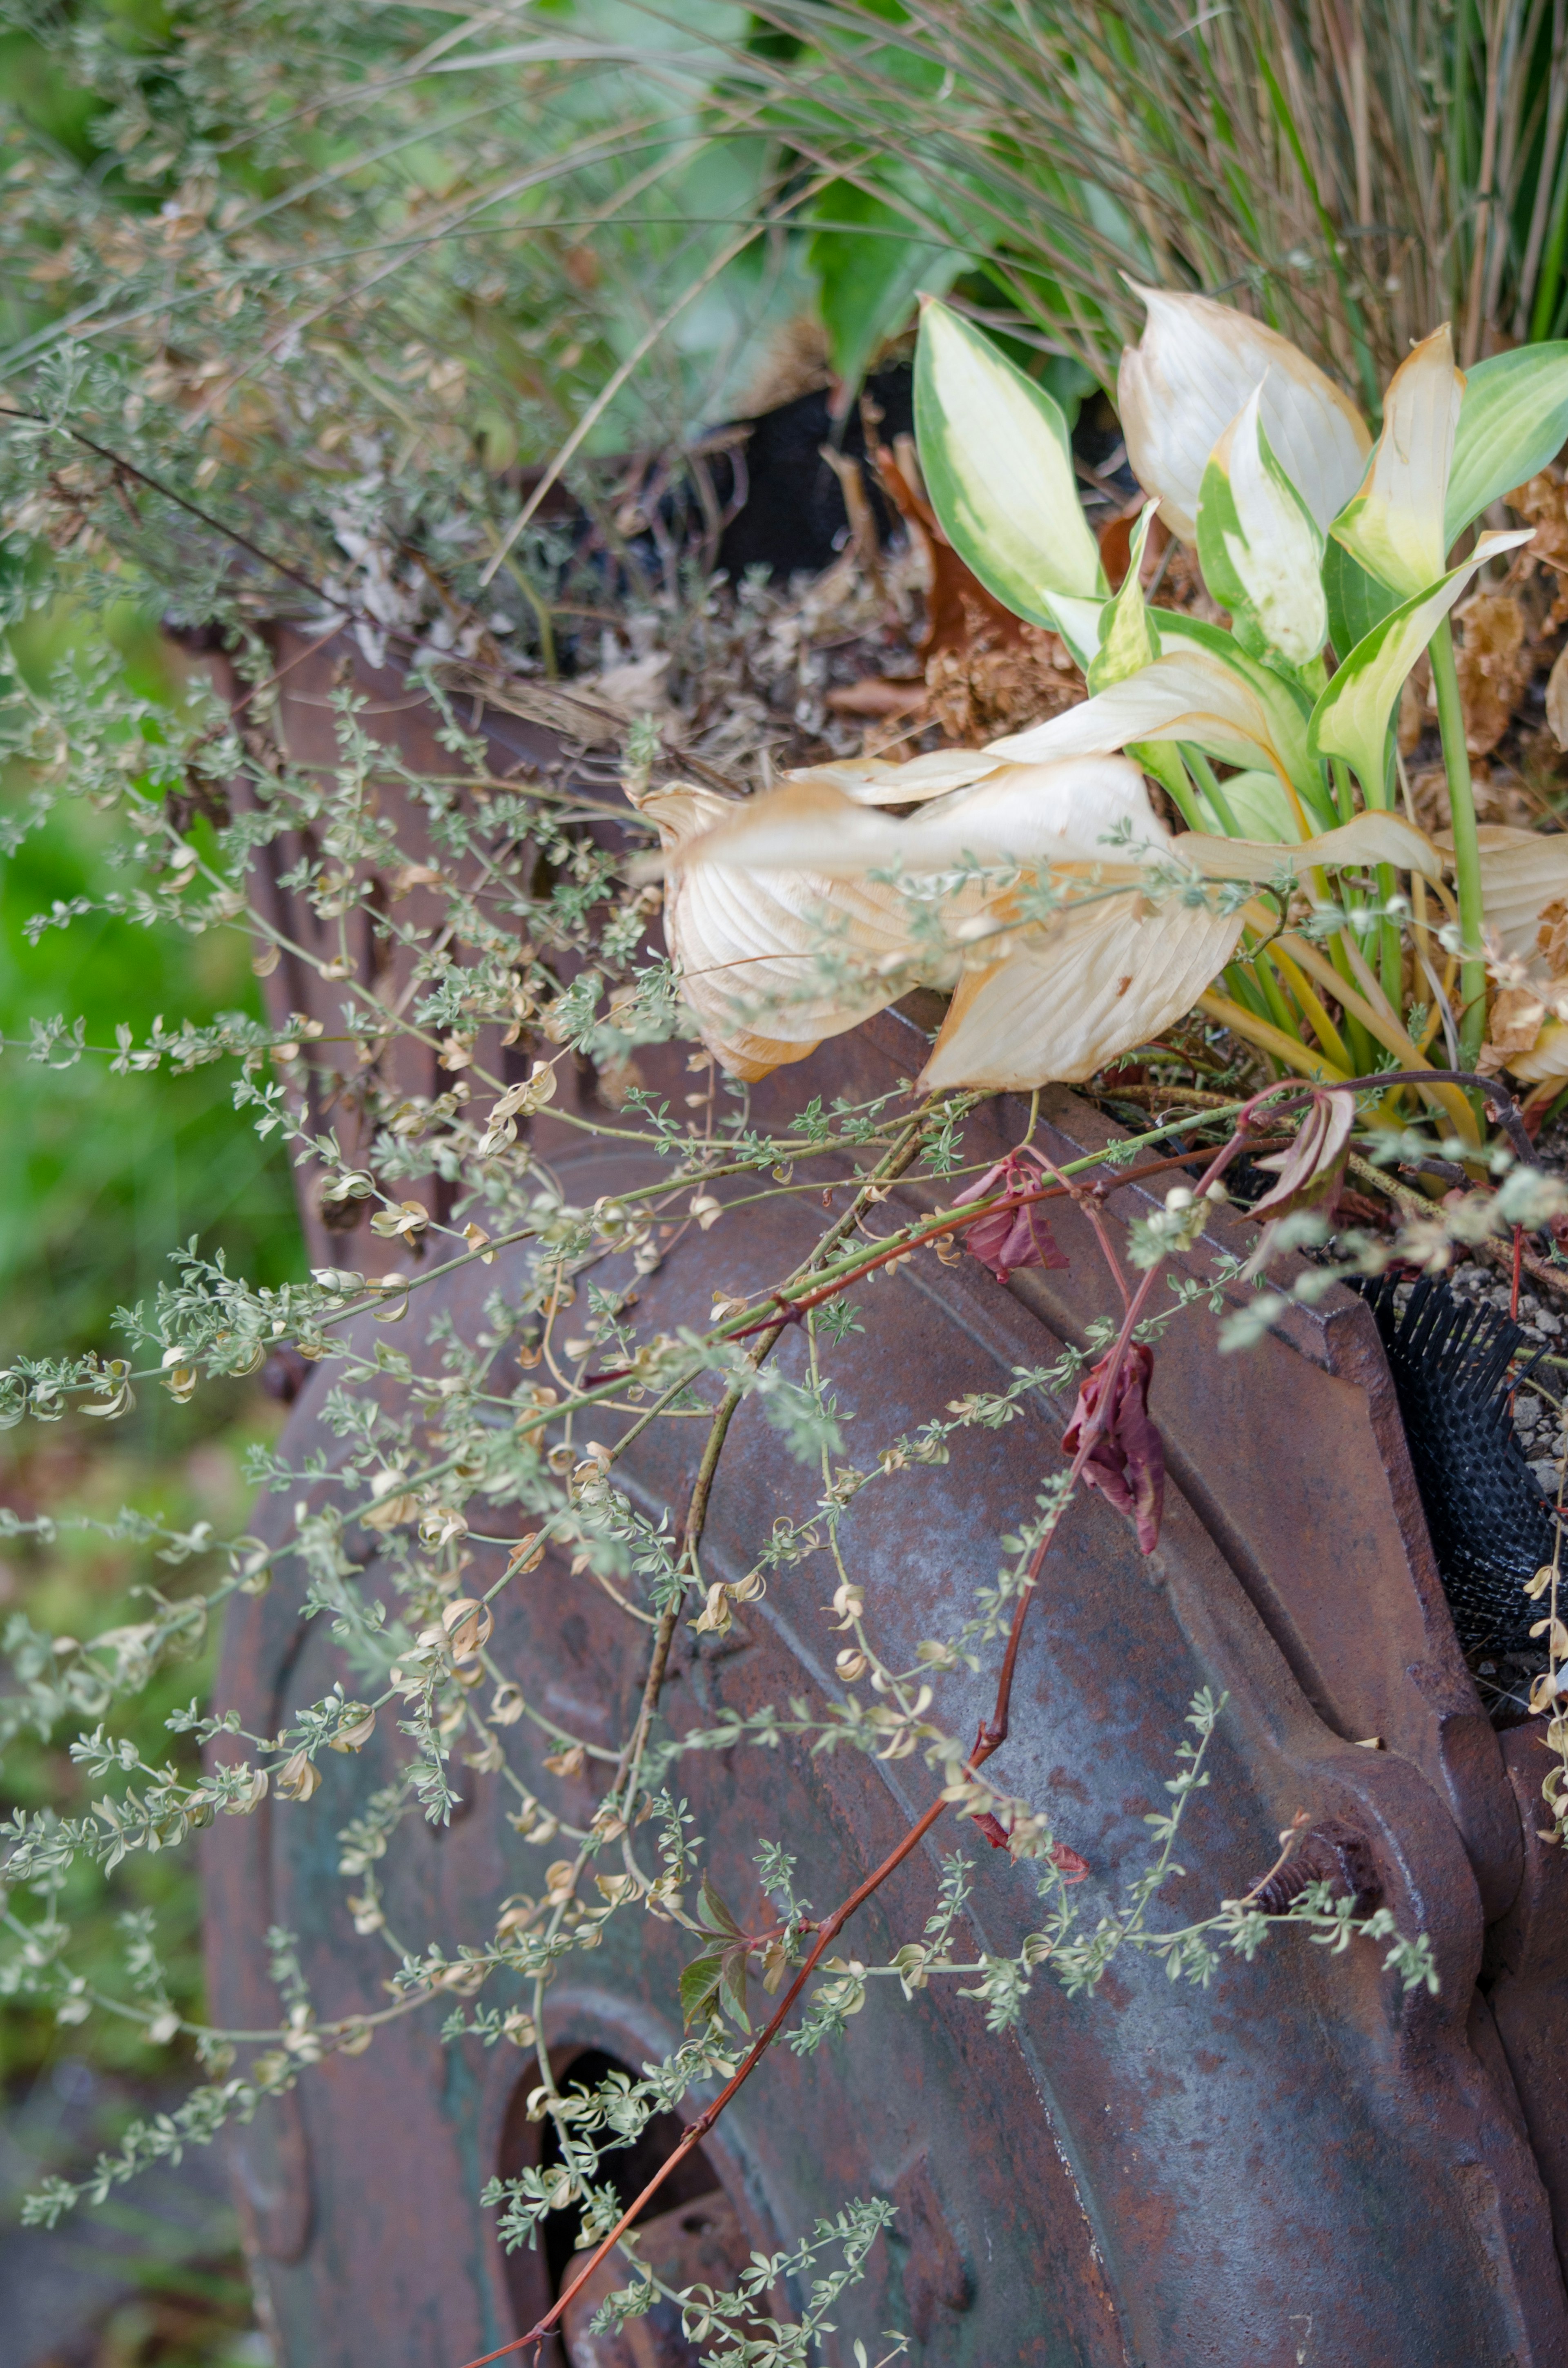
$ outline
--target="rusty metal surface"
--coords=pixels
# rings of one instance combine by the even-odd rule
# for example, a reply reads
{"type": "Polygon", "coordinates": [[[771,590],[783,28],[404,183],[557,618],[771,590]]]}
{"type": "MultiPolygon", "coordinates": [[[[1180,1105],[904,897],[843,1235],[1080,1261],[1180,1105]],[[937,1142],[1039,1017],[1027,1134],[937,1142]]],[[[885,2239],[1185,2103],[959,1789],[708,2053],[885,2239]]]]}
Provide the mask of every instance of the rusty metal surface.
{"type": "MultiPolygon", "coordinates": [[[[1044,1804],[1108,1899],[1140,1866],[1190,1695],[1204,1684],[1231,1697],[1161,1917],[1172,1925],[1244,1888],[1297,1809],[1358,1836],[1401,1927],[1431,1935],[1441,1994],[1400,1994],[1368,1945],[1335,1961],[1292,1934],[1198,1993],[1123,1958],[1093,2000],[1070,2001],[1040,1977],[1016,2034],[996,2037],[951,1989],[872,2002],[822,2055],[771,2057],[703,2148],[740,2226],[770,2245],[852,2192],[893,2195],[902,2219],[839,2312],[842,2339],[905,2327],[923,2362],[1156,2368],[1568,2368],[1568,2310],[1553,2234],[1568,2203],[1568,1897],[1561,1858],[1534,1840],[1525,1743],[1500,1749],[1465,1671],[1436,1575],[1371,1315],[1337,1292],[1241,1358],[1219,1359],[1209,1317],[1189,1314],[1165,1335],[1152,1397],[1172,1477],[1161,1544],[1150,1558],[1098,1497],[1074,1508],[1028,1626],[1001,1780],[1044,1804]]],[[[502,2157],[531,2066],[510,2047],[438,2046],[433,2013],[390,2028],[365,2056],[317,2066],[244,2142],[239,2187],[290,2368],[452,2368],[526,2325],[544,2267],[504,2263],[475,2196],[502,2157]]],[[[859,1462],[954,1397],[1050,1361],[1102,1308],[1087,1225],[1070,1211],[1056,1226],[1072,1268],[995,1284],[975,1261],[901,1269],[835,1362],[859,1462]]],[[[275,1920],[296,1930],[324,2016],[375,2005],[389,1965],[383,1944],[352,1932],[333,1836],[392,1766],[381,1731],[359,1759],[334,1759],[309,1809],[272,1802],[208,1838],[214,2011],[229,2023],[270,2021],[259,1935],[275,1920]]],[[[1053,1469],[1068,1409],[1034,1396],[1011,1429],[955,1434],[951,1461],[850,1506],[844,1538],[890,1656],[907,1655],[994,1572],[995,1541],[1053,1469]]],[[[691,1757],[678,1776],[736,1908],[754,1904],[758,1839],[785,1839],[820,1909],[844,1896],[930,1797],[922,1763],[808,1759],[790,1749],[691,1757]]],[[[575,1731],[608,1743],[641,1681],[637,1640],[607,1600],[551,1560],[500,1598],[494,1648],[575,1731]]],[[[808,1562],[718,1639],[681,1633],[665,1700],[675,1729],[834,1686],[825,1588],[808,1562]]],[[[539,1860],[505,1823],[494,1788],[474,1782],[472,1807],[388,1858],[388,1921],[411,1946],[489,1931],[502,1898],[537,1884],[539,1860]]],[[[673,2044],[679,1934],[618,1918],[550,1992],[548,2039],[638,2064],[673,2044]]],[[[281,1587],[240,1606],[228,1630],[219,1695],[262,1733],[337,1675],[331,1641],[281,1587]]],[[[755,1292],[793,1267],[815,1235],[798,1203],[774,1202],[675,1254],[641,1292],[644,1322],[704,1325],[713,1283],[755,1292]]],[[[811,1497],[778,1438],[748,1403],[721,1468],[702,1550],[709,1578],[740,1578],[776,1516],[811,1497]]],[[[922,1041],[910,1020],[892,1013],[762,1089],[759,1098],[880,1091],[917,1064],[922,1041]]],[[[850,1945],[880,1958],[919,1932],[932,1904],[940,1829],[864,1909],[850,1945]]],[[[975,1950],[1013,1951],[1039,1918],[1028,1870],[984,1851],[970,1917],[975,1950]]],[[[654,1427],[619,1469],[649,1511],[684,1503],[696,1447],[654,1427]]],[[[580,1201],[637,1184],[638,1164],[556,1127],[541,1130],[568,1194],[580,1201]]],[[[1063,1092],[1045,1100],[1051,1156],[1065,1158],[1110,1132],[1091,1108],[1063,1092]]],[[[994,1156],[1022,1132],[1022,1107],[997,1100],[970,1122],[969,1156],[994,1156]]],[[[453,1276],[437,1304],[465,1325],[505,1267],[453,1276]]],[[[287,1441],[341,1452],[316,1422],[319,1372],[293,1411],[287,1441]]],[[[1222,1212],[1186,1262],[1199,1276],[1242,1230],[1222,1212]]],[[[540,1774],[533,1788],[577,1817],[593,1805],[585,1785],[540,1774]]],[[[940,1705],[947,1725],[975,1715],[984,1688],[955,1677],[940,1705]]],[[[1127,1185],[1108,1203],[1118,1226],[1151,1204],[1127,1185]]],[[[374,1538],[349,1542],[374,1589],[374,1538]]]]}

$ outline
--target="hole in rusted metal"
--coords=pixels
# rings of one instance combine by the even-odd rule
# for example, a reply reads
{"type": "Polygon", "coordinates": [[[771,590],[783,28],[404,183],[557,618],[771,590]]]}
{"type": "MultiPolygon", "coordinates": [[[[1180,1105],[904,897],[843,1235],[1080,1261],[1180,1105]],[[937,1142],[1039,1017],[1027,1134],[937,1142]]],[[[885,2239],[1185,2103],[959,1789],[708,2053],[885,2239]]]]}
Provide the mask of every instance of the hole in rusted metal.
{"type": "MultiPolygon", "coordinates": [[[[693,2246],[732,2253],[741,2240],[736,2270],[744,2264],[750,2249],[709,2157],[699,2146],[683,2159],[635,2225],[679,2234],[682,2252],[693,2246]]],[[[507,2286],[519,2333],[536,2321],[569,2281],[578,2222],[575,2209],[551,2215],[535,2249],[521,2248],[505,2257],[507,2286]]],[[[498,2167],[502,2179],[515,2179],[530,2167],[547,2168],[562,2159],[559,2139],[552,2122],[530,2123],[527,2101],[539,2078],[531,2060],[516,2085],[504,2128],[498,2167]]],[[[632,2145],[604,2156],[600,2177],[613,2187],[624,2209],[675,2150],[685,2126],[676,2113],[655,2115],[632,2145]]],[[[570,2350],[553,2339],[541,2354],[542,2368],[612,2368],[622,2353],[585,2333],[600,2294],[596,2292],[591,2308],[573,2310],[570,2350]]],[[[593,2089],[614,2072],[636,2079],[634,2069],[599,2048],[552,2049],[553,2074],[561,2089],[593,2089]]],[[[625,2264],[607,2263],[604,2285],[605,2291],[626,2281],[625,2264]]],[[[687,2283],[705,2272],[694,2268],[689,2277],[670,2276],[669,2283],[687,2283]]],[[[687,2356],[678,2349],[667,2354],[673,2362],[687,2356]]],[[[680,2345],[677,2317],[672,2339],[680,2345]]]]}

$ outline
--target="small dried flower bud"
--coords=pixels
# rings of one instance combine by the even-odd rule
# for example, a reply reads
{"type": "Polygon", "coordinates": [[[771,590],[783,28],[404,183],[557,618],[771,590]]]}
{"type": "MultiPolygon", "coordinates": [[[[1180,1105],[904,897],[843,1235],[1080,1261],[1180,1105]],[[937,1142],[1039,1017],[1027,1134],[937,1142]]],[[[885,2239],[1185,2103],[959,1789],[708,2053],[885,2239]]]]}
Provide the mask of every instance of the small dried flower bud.
{"type": "Polygon", "coordinates": [[[358,1752],[368,1743],[375,1728],[376,1714],[373,1709],[362,1703],[345,1703],[337,1728],[330,1739],[330,1748],[340,1753],[358,1752]]]}
{"type": "Polygon", "coordinates": [[[505,1681],[496,1688],[492,1699],[490,1715],[493,1722],[500,1725],[510,1725],[518,1722],[524,1714],[525,1701],[520,1688],[511,1681],[505,1681]]]}
{"type": "Polygon", "coordinates": [[[494,1625],[494,1616],[488,1606],[470,1598],[460,1598],[446,1607],[441,1615],[441,1624],[446,1633],[454,1662],[460,1663],[476,1658],[490,1637],[494,1625]]]}
{"type": "Polygon", "coordinates": [[[278,1797],[303,1802],[309,1801],[322,1782],[320,1771],[302,1748],[291,1755],[277,1776],[275,1789],[278,1797]]]}

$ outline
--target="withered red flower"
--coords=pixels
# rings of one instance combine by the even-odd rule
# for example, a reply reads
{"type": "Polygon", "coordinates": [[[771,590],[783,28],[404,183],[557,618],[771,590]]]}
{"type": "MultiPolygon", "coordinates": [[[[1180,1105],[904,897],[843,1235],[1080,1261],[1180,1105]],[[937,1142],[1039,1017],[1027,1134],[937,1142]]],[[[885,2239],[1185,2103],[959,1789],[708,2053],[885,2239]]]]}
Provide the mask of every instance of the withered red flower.
{"type": "MultiPolygon", "coordinates": [[[[1066,1269],[1070,1262],[1056,1245],[1041,1204],[1033,1201],[1021,1207],[994,1211],[964,1230],[964,1246],[990,1269],[998,1282],[1006,1283],[1013,1271],[1032,1267],[1066,1269]]],[[[1017,1154],[1010,1154],[955,1199],[954,1206],[988,1199],[1000,1190],[1014,1193],[1036,1188],[1040,1174],[1021,1165],[1017,1154]]]]}
{"type": "Polygon", "coordinates": [[[1154,1361],[1148,1345],[1133,1341],[1125,1350],[1112,1383],[1108,1404],[1104,1400],[1112,1351],[1084,1377],[1072,1421],[1062,1440],[1063,1452],[1075,1457],[1089,1426],[1102,1422],[1084,1467],[1084,1481],[1104,1494],[1116,1509],[1133,1518],[1142,1552],[1150,1554],[1157,1543],[1162,1517],[1165,1468],[1162,1439],[1148,1412],[1147,1395],[1154,1361]]]}

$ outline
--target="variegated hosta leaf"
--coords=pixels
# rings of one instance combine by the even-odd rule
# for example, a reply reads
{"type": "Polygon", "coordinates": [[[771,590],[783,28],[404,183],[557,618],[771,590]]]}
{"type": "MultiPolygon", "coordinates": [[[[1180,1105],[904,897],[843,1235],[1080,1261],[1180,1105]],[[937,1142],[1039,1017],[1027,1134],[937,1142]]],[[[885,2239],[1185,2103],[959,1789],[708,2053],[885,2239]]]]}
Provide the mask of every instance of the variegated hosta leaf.
{"type": "MultiPolygon", "coordinates": [[[[1228,810],[1236,822],[1239,836],[1257,841],[1278,843],[1294,841],[1300,837],[1288,793],[1273,770],[1249,769],[1229,776],[1221,786],[1228,810]]],[[[1207,823],[1216,834],[1222,828],[1221,820],[1204,799],[1203,811],[1207,823]]]]}
{"type": "Polygon", "coordinates": [[[1134,888],[1064,907],[1045,923],[1018,933],[1005,958],[964,975],[919,1083],[929,1091],[949,1085],[1026,1090],[1049,1081],[1081,1082],[1117,1056],[1151,1039],[1187,1011],[1233,954],[1244,926],[1242,916],[1170,897],[1153,902],[1134,888]]]}
{"type": "MultiPolygon", "coordinates": [[[[1478,833],[1485,933],[1511,959],[1528,962],[1542,952],[1540,939],[1549,906],[1568,905],[1568,834],[1543,835],[1498,825],[1481,825],[1478,833]]],[[[1451,832],[1439,837],[1440,846],[1451,847],[1451,832]]]]}
{"type": "Polygon", "coordinates": [[[1128,571],[1119,588],[1100,612],[1098,646],[1086,669],[1087,687],[1092,693],[1131,677],[1160,655],[1160,645],[1154,623],[1143,597],[1141,579],[1142,562],[1155,506],[1150,503],[1140,514],[1131,533],[1128,571]]]}
{"type": "Polygon", "coordinates": [[[994,764],[986,780],[928,803],[915,815],[902,820],[854,804],[828,783],[806,776],[739,806],[716,799],[717,825],[679,848],[679,860],[686,872],[722,868],[768,879],[790,871],[846,883],[874,871],[916,875],[949,872],[970,862],[1038,870],[1059,864],[1085,866],[1137,863],[1142,849],[1163,855],[1172,841],[1152,809],[1141,772],[1124,758],[1102,757],[1046,765],[994,764]]]}
{"type": "Polygon", "coordinates": [[[1242,673],[1204,649],[1167,647],[1153,664],[1042,723],[991,743],[990,752],[1020,762],[1037,762],[1119,749],[1131,741],[1181,740],[1195,742],[1223,761],[1249,768],[1262,759],[1284,771],[1268,705],[1242,673]]]}
{"type": "Polygon", "coordinates": [[[1131,464],[1141,484],[1158,496],[1165,523],[1186,542],[1195,542],[1203,472],[1216,443],[1256,390],[1260,392],[1261,417],[1273,450],[1321,529],[1325,528],[1356,487],[1371,438],[1359,415],[1331,380],[1285,338],[1251,318],[1207,298],[1134,287],[1148,307],[1149,319],[1139,346],[1123,350],[1119,382],[1119,408],[1131,464]]]}
{"type": "Polygon", "coordinates": [[[1096,545],[1082,510],[1065,418],[1051,396],[1021,372],[980,329],[933,299],[923,306],[915,371],[917,450],[930,500],[951,543],[983,583],[1013,612],[1045,626],[1053,622],[1046,598],[1052,593],[1091,598],[1104,590],[1096,545]]]}
{"type": "Polygon", "coordinates": [[[1233,615],[1238,632],[1259,656],[1276,651],[1292,666],[1302,666],[1321,655],[1329,632],[1321,571],[1324,539],[1306,503],[1278,461],[1262,423],[1259,387],[1217,441],[1203,477],[1198,520],[1198,541],[1204,580],[1213,598],[1233,615]]]}
{"type": "Polygon", "coordinates": [[[686,869],[680,862],[682,850],[735,813],[734,803],[704,788],[678,783],[646,793],[640,804],[657,823],[669,863],[664,915],[666,946],[686,1001],[699,1022],[703,1041],[729,1072],[752,1080],[810,1053],[822,1040],[852,1028],[888,1002],[888,991],[873,984],[835,986],[817,980],[826,937],[858,964],[896,963],[911,948],[897,892],[867,881],[833,882],[783,870],[755,877],[718,867],[686,869]]]}
{"type": "Polygon", "coordinates": [[[1047,621],[1063,642],[1074,663],[1086,674],[1099,647],[1106,598],[1102,596],[1082,598],[1053,593],[1046,597],[1047,621]]]}
{"type": "Polygon", "coordinates": [[[1482,536],[1470,560],[1395,609],[1349,653],[1317,703],[1310,725],[1312,747],[1320,755],[1343,757],[1353,765],[1370,801],[1381,803],[1384,792],[1389,724],[1403,685],[1422,651],[1480,566],[1497,554],[1532,539],[1532,529],[1482,536]]]}
{"type": "Polygon", "coordinates": [[[1490,504],[1545,468],[1568,440],[1568,343],[1553,342],[1511,349],[1478,363],[1467,374],[1449,483],[1444,529],[1446,552],[1490,504]]]}
{"type": "Polygon", "coordinates": [[[1392,378],[1386,392],[1382,431],[1359,489],[1333,523],[1333,536],[1375,577],[1408,598],[1434,586],[1445,568],[1449,545],[1445,519],[1449,474],[1465,381],[1454,363],[1450,330],[1446,324],[1415,347],[1392,378]]]}

